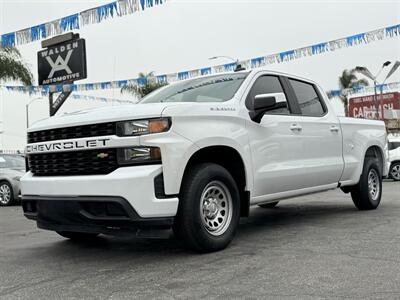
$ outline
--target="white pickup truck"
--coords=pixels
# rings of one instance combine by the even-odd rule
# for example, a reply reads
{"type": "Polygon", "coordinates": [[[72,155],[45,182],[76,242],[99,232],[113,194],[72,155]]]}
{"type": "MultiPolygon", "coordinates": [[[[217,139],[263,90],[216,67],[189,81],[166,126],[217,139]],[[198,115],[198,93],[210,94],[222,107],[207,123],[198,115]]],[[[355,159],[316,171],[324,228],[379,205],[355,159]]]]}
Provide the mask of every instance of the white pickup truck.
{"type": "Polygon", "coordinates": [[[99,234],[136,233],[147,228],[173,229],[176,236],[189,248],[202,252],[216,251],[225,248],[233,238],[241,216],[248,216],[250,206],[273,207],[282,199],[338,188],[350,194],[356,207],[362,210],[375,209],[380,203],[382,192],[382,177],[387,175],[387,138],[384,122],[337,117],[322,89],[314,82],[294,76],[265,70],[253,70],[202,77],[174,83],[151,93],[138,104],[103,108],[56,116],[39,122],[30,128],[28,134],[27,156],[30,171],[21,179],[24,216],[36,221],[39,228],[56,231],[62,236],[73,239],[85,239],[99,234]]]}

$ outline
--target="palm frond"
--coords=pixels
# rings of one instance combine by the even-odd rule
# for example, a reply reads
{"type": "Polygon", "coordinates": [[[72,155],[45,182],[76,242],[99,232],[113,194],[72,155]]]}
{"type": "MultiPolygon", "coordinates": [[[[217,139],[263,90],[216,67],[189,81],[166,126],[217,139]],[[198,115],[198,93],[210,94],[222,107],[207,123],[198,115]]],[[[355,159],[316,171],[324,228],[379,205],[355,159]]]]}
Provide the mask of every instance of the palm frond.
{"type": "Polygon", "coordinates": [[[25,85],[32,85],[33,80],[33,76],[26,63],[22,60],[21,55],[17,48],[13,47],[0,47],[0,80],[9,81],[17,81],[21,82],[25,85]]]}

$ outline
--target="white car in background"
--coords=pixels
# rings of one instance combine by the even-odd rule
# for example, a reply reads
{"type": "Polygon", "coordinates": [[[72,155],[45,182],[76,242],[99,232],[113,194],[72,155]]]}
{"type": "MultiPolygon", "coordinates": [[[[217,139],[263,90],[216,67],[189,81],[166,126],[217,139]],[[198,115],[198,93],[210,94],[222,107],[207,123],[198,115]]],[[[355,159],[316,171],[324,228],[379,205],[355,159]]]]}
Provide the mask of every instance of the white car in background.
{"type": "Polygon", "coordinates": [[[396,136],[398,137],[389,137],[388,149],[389,151],[389,162],[390,166],[389,177],[394,180],[396,181],[400,181],[400,136],[396,136]]]}
{"type": "Polygon", "coordinates": [[[20,179],[24,174],[26,169],[25,166],[25,159],[22,155],[16,154],[17,155],[9,154],[0,154],[0,206],[8,206],[12,205],[16,202],[19,202],[21,198],[20,187],[20,179]]]}

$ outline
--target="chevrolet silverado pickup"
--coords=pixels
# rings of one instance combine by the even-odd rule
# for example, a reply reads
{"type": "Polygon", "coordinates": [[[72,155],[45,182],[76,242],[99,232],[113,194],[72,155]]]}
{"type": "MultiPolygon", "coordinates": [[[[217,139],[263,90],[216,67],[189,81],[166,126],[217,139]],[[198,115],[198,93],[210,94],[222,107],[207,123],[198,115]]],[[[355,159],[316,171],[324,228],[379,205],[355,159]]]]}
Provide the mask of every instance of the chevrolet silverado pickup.
{"type": "Polygon", "coordinates": [[[64,237],[77,240],[91,238],[100,234],[137,233],[144,230],[172,230],[183,245],[200,252],[216,251],[225,248],[233,238],[241,217],[249,216],[250,206],[273,207],[281,200],[297,196],[339,188],[350,195],[356,207],[361,210],[375,210],[380,203],[382,192],[382,176],[388,176],[387,155],[387,138],[384,122],[337,117],[321,87],[313,81],[286,74],[261,69],[206,76],[177,82],[154,91],[137,104],[100,108],[55,116],[38,122],[28,129],[27,161],[29,170],[21,180],[23,209],[26,217],[36,221],[38,228],[55,231],[64,237]]]}

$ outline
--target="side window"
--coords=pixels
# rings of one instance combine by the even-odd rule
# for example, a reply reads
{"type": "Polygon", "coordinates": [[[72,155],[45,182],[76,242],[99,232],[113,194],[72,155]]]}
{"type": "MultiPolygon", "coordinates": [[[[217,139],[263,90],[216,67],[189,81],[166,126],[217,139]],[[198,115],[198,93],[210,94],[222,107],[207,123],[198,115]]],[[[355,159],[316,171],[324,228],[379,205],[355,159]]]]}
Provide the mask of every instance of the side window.
{"type": "Polygon", "coordinates": [[[400,142],[389,142],[389,150],[394,150],[398,148],[400,148],[400,142]]]}
{"type": "Polygon", "coordinates": [[[318,117],[323,115],[325,112],[324,107],[321,102],[321,100],[316,91],[314,85],[304,82],[292,79],[288,79],[293,89],[299,104],[302,115],[318,117]]]}
{"type": "MultiPolygon", "coordinates": [[[[250,108],[255,96],[260,94],[279,93],[285,93],[279,79],[277,76],[261,76],[256,80],[251,89],[246,99],[246,104],[247,108],[250,108]]],[[[290,114],[289,108],[281,108],[275,110],[269,111],[265,114],[290,114]]]]}

